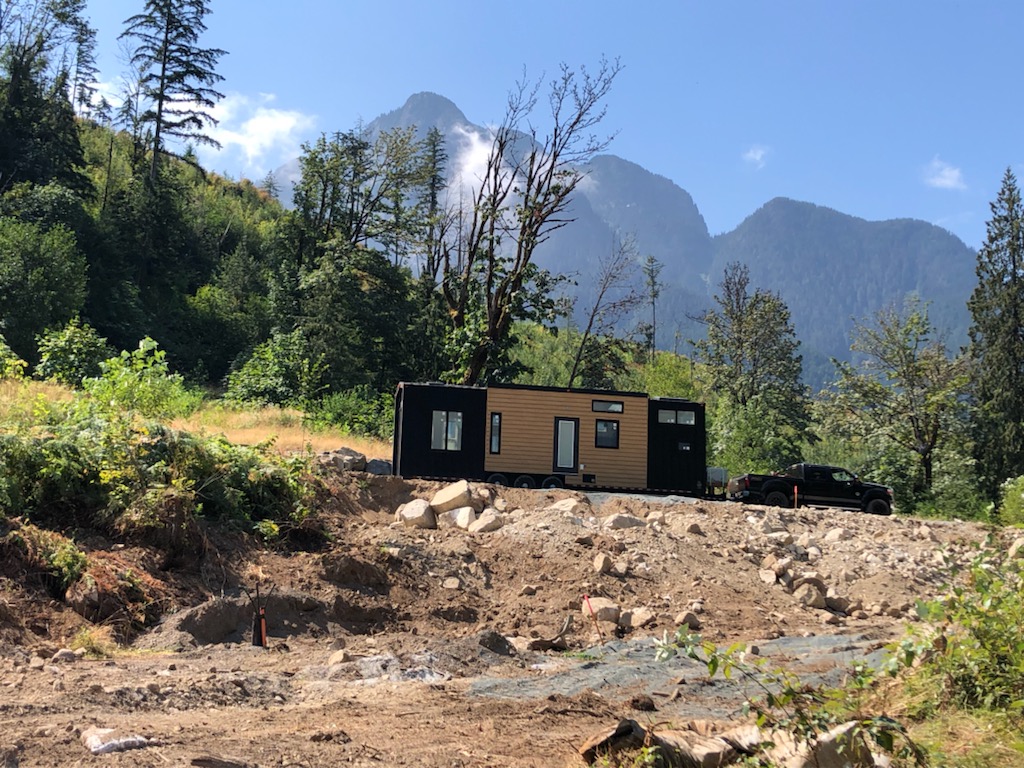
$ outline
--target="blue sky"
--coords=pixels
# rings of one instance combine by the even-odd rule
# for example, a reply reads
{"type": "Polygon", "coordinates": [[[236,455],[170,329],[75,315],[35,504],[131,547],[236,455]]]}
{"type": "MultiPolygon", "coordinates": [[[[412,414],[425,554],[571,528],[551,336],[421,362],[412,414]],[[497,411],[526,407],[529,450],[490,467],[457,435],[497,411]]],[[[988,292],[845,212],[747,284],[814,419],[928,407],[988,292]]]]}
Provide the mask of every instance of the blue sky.
{"type": "MultiPolygon", "coordinates": [[[[878,0],[646,2],[523,0],[513,3],[388,0],[213,0],[203,45],[228,50],[219,67],[225,99],[218,108],[220,151],[199,150],[204,163],[213,170],[256,179],[298,154],[300,144],[324,132],[346,130],[402,105],[413,92],[432,91],[450,98],[473,123],[490,124],[502,118],[507,91],[521,77],[551,77],[560,63],[594,65],[603,54],[625,65],[609,96],[605,129],[618,134],[608,150],[672,180],[691,194],[713,234],[728,231],[772,197],[783,196],[824,205],[865,219],[919,218],[949,229],[974,248],[982,243],[990,206],[1007,166],[1024,177],[1024,101],[1021,97],[1020,33],[1024,26],[1024,4],[1018,0],[878,0]]],[[[142,0],[89,0],[87,14],[99,33],[99,62],[104,82],[113,84],[125,69],[116,39],[126,18],[144,7],[142,0]]]]}

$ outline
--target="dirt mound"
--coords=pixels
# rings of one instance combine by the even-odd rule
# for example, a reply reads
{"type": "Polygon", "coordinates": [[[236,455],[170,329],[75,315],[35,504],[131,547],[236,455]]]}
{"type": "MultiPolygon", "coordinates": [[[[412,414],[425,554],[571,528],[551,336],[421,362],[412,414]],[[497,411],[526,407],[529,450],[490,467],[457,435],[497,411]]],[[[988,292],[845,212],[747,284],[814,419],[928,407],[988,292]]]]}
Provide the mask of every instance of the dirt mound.
{"type": "Polygon", "coordinates": [[[328,542],[319,549],[263,548],[246,536],[212,528],[201,531],[203,547],[171,561],[158,547],[96,539],[82,541],[92,581],[133,609],[137,651],[107,660],[51,660],[52,654],[81,630],[120,620],[97,595],[90,622],[39,583],[6,572],[0,599],[0,675],[4,731],[19,739],[21,766],[77,763],[86,758],[75,734],[89,726],[124,728],[159,741],[159,757],[147,750],[110,758],[111,764],[186,764],[201,753],[238,757],[239,764],[565,765],[584,736],[616,717],[636,717],[638,702],[655,707],[657,718],[721,716],[738,710],[743,692],[734,686],[709,686],[697,666],[655,661],[652,640],[687,623],[715,642],[751,641],[782,664],[796,664],[808,674],[825,676],[856,658],[867,658],[914,619],[914,601],[936,595],[987,532],[972,524],[887,518],[830,510],[781,510],[699,500],[475,487],[472,491],[500,509],[500,528],[470,535],[442,514],[439,529],[410,528],[395,522],[395,508],[417,497],[430,501],[439,484],[350,473],[330,476],[317,515],[328,542]],[[269,648],[252,647],[253,605],[243,592],[259,583],[266,602],[269,648]]]}

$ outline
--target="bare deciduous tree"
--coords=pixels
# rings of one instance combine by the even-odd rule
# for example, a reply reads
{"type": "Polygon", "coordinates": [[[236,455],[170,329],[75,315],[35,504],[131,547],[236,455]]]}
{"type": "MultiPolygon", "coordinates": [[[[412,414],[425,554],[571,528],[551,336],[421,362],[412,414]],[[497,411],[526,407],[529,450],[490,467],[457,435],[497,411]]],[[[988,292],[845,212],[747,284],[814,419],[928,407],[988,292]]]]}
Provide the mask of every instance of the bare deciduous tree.
{"type": "Polygon", "coordinates": [[[550,289],[551,279],[532,262],[536,248],[556,230],[573,221],[567,207],[583,175],[580,167],[609,144],[611,137],[601,138],[593,133],[605,115],[604,101],[620,68],[619,62],[602,59],[595,73],[562,65],[547,94],[551,120],[550,132],[542,138],[529,119],[538,103],[539,84],[522,81],[510,92],[506,114],[494,133],[490,153],[470,210],[463,216],[462,225],[442,249],[443,277],[442,290],[451,321],[452,354],[456,368],[451,378],[466,384],[479,382],[506,346],[514,319],[543,319],[555,311],[556,303],[544,292],[550,289]]]}

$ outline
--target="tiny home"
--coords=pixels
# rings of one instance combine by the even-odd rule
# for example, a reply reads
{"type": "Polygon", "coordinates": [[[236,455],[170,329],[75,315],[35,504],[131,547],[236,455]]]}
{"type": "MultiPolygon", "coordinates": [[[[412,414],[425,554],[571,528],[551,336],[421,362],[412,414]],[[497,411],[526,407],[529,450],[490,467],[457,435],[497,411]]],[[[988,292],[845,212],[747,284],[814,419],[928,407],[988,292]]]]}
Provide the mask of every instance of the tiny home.
{"type": "Polygon", "coordinates": [[[497,484],[524,487],[635,490],[702,495],[706,493],[705,413],[703,404],[677,398],[652,398],[642,393],[511,385],[478,387],[438,384],[400,383],[396,392],[393,460],[394,474],[404,477],[481,480],[497,484]]]}

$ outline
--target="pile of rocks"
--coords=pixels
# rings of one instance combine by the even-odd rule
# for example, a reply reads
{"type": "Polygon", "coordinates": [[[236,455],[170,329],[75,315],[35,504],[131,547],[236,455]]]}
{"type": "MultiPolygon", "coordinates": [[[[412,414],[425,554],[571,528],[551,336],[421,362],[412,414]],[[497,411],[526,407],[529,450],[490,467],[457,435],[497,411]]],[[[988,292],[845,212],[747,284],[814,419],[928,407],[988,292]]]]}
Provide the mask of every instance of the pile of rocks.
{"type": "Polygon", "coordinates": [[[458,481],[438,491],[429,502],[422,499],[415,499],[397,508],[395,515],[395,525],[425,529],[435,529],[441,526],[458,528],[473,533],[485,533],[501,529],[505,523],[505,515],[509,510],[509,506],[505,500],[495,495],[493,489],[487,486],[471,487],[467,481],[458,481]]]}

